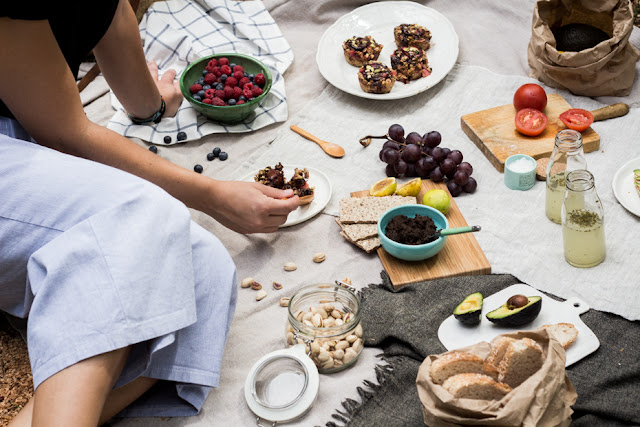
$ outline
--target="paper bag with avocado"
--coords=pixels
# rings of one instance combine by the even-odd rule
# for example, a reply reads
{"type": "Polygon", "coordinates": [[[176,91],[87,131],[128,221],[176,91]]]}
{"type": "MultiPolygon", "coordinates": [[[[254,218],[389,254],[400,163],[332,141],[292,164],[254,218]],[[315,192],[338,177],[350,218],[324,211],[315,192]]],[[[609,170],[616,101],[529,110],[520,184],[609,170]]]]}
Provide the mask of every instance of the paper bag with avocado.
{"type": "Polygon", "coordinates": [[[635,64],[640,57],[640,53],[628,42],[633,26],[633,14],[629,0],[538,0],[533,11],[532,34],[528,48],[528,60],[531,76],[552,87],[567,89],[576,95],[593,96],[625,96],[630,93],[635,77],[635,64]]]}
{"type": "Polygon", "coordinates": [[[438,355],[429,355],[420,367],[416,381],[425,424],[431,427],[439,427],[459,425],[510,426],[568,426],[571,422],[572,406],[577,398],[577,394],[565,371],[565,350],[558,341],[550,337],[547,330],[540,329],[533,331],[521,331],[498,336],[490,343],[484,342],[438,355]]]}

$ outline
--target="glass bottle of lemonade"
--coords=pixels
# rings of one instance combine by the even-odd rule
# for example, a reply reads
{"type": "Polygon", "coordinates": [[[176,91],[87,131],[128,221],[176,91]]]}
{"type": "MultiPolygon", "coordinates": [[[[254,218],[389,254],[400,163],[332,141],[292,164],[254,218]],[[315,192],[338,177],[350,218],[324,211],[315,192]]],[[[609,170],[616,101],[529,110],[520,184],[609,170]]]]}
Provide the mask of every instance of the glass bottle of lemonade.
{"type": "Polygon", "coordinates": [[[564,249],[565,258],[569,264],[578,267],[592,267],[601,263],[606,255],[604,228],[604,213],[602,204],[596,192],[593,175],[588,170],[575,170],[568,173],[566,179],[566,193],[561,212],[564,249]]]}
{"type": "Polygon", "coordinates": [[[546,170],[546,191],[545,212],[547,217],[552,221],[559,224],[561,223],[561,209],[565,194],[565,182],[566,174],[573,170],[586,169],[586,161],[583,149],[581,133],[570,129],[566,129],[557,133],[555,140],[555,145],[546,170]]]}

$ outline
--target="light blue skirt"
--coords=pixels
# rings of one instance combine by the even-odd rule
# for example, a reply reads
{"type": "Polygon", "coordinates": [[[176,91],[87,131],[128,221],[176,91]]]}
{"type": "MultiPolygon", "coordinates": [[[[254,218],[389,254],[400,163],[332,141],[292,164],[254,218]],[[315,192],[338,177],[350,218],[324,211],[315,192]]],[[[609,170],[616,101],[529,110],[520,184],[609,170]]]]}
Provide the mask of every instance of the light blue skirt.
{"type": "Polygon", "coordinates": [[[164,380],[119,415],[124,416],[181,416],[197,414],[210,390],[218,384],[223,350],[235,308],[237,291],[235,266],[227,251],[217,238],[193,222],[187,208],[160,188],[142,179],[114,168],[68,155],[17,138],[29,138],[14,120],[0,118],[0,167],[0,310],[27,320],[27,341],[35,388],[48,377],[77,362],[95,355],[132,345],[132,352],[115,388],[142,376],[164,380]]]}

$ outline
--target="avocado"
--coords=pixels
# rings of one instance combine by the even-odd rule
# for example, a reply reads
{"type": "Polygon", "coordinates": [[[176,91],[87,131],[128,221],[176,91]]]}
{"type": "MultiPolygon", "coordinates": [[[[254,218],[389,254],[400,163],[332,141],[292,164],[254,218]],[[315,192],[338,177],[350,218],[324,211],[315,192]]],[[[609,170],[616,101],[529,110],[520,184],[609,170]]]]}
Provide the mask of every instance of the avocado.
{"type": "Polygon", "coordinates": [[[540,312],[542,304],[542,300],[540,296],[533,296],[527,297],[523,295],[514,295],[504,304],[500,307],[486,314],[488,320],[496,324],[503,326],[520,326],[531,322],[537,317],[540,312]]]}
{"type": "Polygon", "coordinates": [[[483,297],[480,291],[467,296],[453,311],[454,317],[461,322],[468,325],[475,325],[480,323],[481,317],[481,312],[483,304],[483,297]]]}
{"type": "Polygon", "coordinates": [[[610,38],[609,35],[600,29],[587,24],[577,23],[572,23],[560,27],[554,30],[553,33],[556,40],[556,50],[563,51],[578,52],[595,46],[601,42],[610,38]]]}

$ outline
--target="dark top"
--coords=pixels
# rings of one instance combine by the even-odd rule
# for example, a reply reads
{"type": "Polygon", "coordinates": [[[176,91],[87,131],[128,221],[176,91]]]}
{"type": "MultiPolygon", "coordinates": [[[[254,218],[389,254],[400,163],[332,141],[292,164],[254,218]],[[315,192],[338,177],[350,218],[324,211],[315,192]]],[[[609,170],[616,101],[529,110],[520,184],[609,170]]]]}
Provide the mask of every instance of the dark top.
{"type": "MultiPolygon", "coordinates": [[[[45,1],[1,0],[0,5],[0,17],[6,17],[23,20],[48,20],[58,44],[73,74],[76,79],[80,64],[97,44],[106,32],[113,18],[118,4],[118,0],[69,0],[57,1],[53,0],[45,1]]],[[[14,118],[4,103],[0,99],[0,116],[14,118]]]]}

